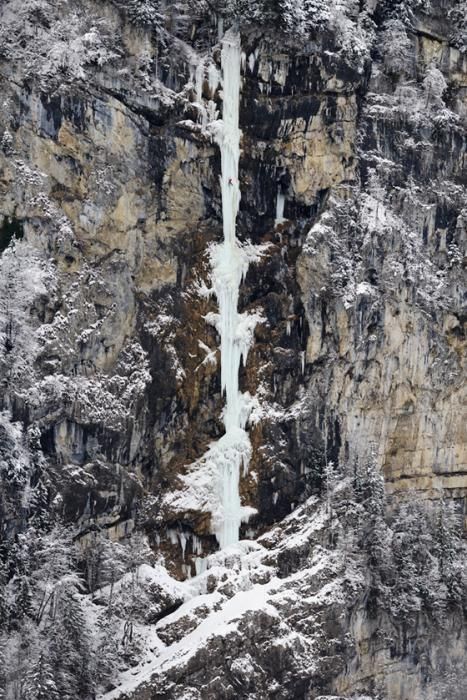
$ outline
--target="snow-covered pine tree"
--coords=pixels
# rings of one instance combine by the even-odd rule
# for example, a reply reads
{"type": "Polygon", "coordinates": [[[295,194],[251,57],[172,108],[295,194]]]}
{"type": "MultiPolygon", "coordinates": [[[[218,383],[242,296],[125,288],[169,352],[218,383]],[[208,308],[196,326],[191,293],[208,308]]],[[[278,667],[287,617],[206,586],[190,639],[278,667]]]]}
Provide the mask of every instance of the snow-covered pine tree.
{"type": "Polygon", "coordinates": [[[358,518],[357,538],[367,557],[370,576],[370,582],[367,600],[367,606],[370,613],[375,615],[378,608],[383,605],[387,595],[391,569],[390,552],[391,534],[385,519],[385,502],[384,479],[376,464],[374,457],[370,455],[362,464],[358,463],[355,466],[353,485],[356,500],[360,507],[358,518]]]}
{"type": "Polygon", "coordinates": [[[29,576],[25,574],[19,574],[13,578],[12,585],[14,596],[14,606],[11,612],[11,620],[15,620],[15,625],[26,617],[31,618],[33,611],[33,606],[31,586],[29,576]]]}
{"type": "Polygon", "coordinates": [[[31,491],[29,507],[30,513],[29,522],[34,526],[40,530],[47,530],[51,525],[53,517],[49,507],[49,479],[47,473],[40,466],[36,471],[35,475],[36,483],[31,491]]]}
{"type": "Polygon", "coordinates": [[[48,640],[50,655],[50,661],[54,674],[55,683],[59,693],[59,697],[71,700],[78,700],[89,697],[93,686],[93,680],[91,666],[91,642],[89,629],[81,607],[80,599],[71,587],[61,595],[60,606],[56,609],[54,618],[48,621],[43,633],[48,640]]]}
{"type": "MultiPolygon", "coordinates": [[[[0,633],[7,629],[9,620],[9,607],[7,597],[7,593],[8,573],[7,566],[4,561],[0,558],[0,629],[0,633]]],[[[0,552],[0,557],[3,555],[5,547],[2,547],[3,552],[0,552]]]]}
{"type": "Polygon", "coordinates": [[[163,28],[165,17],[164,9],[160,0],[113,0],[114,4],[126,14],[131,22],[138,25],[146,26],[154,30],[159,31],[163,28]]]}
{"type": "Polygon", "coordinates": [[[7,636],[0,630],[0,700],[5,700],[6,696],[6,654],[7,636]]]}
{"type": "Polygon", "coordinates": [[[114,588],[115,584],[124,574],[127,570],[129,565],[127,548],[123,545],[119,543],[113,542],[107,538],[103,538],[102,547],[102,555],[99,576],[101,585],[108,585],[109,589],[108,602],[109,611],[112,608],[114,588]]]}
{"type": "Polygon", "coordinates": [[[387,602],[393,618],[402,620],[405,625],[414,623],[421,612],[436,614],[444,609],[446,598],[446,589],[439,575],[439,567],[435,555],[433,536],[427,505],[423,503],[412,503],[401,506],[390,525],[393,532],[391,552],[392,556],[392,569],[391,592],[387,602]]]}
{"type": "Polygon", "coordinates": [[[440,575],[447,588],[447,603],[459,607],[465,607],[467,603],[465,595],[467,580],[467,549],[462,536],[462,525],[461,518],[452,504],[448,504],[442,499],[439,504],[437,513],[434,518],[434,533],[435,551],[439,564],[440,575]]]}
{"type": "Polygon", "coordinates": [[[60,696],[55,681],[54,672],[50,663],[47,658],[45,653],[42,652],[37,659],[32,664],[27,674],[23,687],[23,700],[59,700],[60,696]]]}
{"type": "Polygon", "coordinates": [[[94,671],[97,685],[98,684],[105,688],[115,677],[119,662],[119,645],[121,641],[120,635],[119,622],[113,613],[112,609],[110,605],[101,617],[99,621],[99,627],[100,639],[97,648],[94,671]]]}
{"type": "Polygon", "coordinates": [[[71,590],[66,592],[62,612],[62,622],[64,635],[68,641],[71,653],[70,657],[66,660],[70,671],[76,677],[76,697],[79,698],[87,697],[92,687],[92,675],[90,666],[91,654],[91,637],[87,622],[82,609],[79,597],[76,593],[71,590]]]}
{"type": "Polygon", "coordinates": [[[38,536],[35,546],[35,555],[36,565],[32,575],[35,582],[37,594],[37,619],[39,623],[47,615],[52,619],[59,613],[64,594],[72,587],[75,591],[82,584],[82,580],[75,567],[75,558],[76,554],[72,538],[72,533],[61,525],[57,525],[50,532],[42,533],[38,536]]]}
{"type": "Polygon", "coordinates": [[[415,57],[412,53],[412,44],[407,33],[406,25],[399,19],[390,19],[385,23],[379,48],[383,57],[385,71],[389,75],[398,79],[408,76],[411,71],[412,65],[415,61],[415,57]]]}

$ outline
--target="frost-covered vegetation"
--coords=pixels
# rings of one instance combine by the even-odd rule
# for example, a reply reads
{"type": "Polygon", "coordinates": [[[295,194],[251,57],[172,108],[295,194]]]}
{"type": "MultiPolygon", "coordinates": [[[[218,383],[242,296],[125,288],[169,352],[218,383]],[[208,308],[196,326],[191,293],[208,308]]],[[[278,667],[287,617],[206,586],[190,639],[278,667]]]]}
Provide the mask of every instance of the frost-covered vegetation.
{"type": "MultiPolygon", "coordinates": [[[[250,621],[251,611],[277,619],[276,644],[285,648],[306,608],[303,591],[312,586],[316,615],[322,606],[356,612],[363,607],[371,618],[386,614],[392,622],[395,646],[423,623],[441,629],[448,614],[464,615],[467,609],[467,548],[462,536],[461,515],[448,503],[410,502],[388,510],[382,478],[371,459],[337,469],[330,463],[322,475],[320,500],[315,496],[255,543],[244,542],[223,554],[212,555],[207,561],[207,571],[196,581],[179,584],[168,575],[161,560],[157,561],[140,534],[115,542],[96,527],[77,541],[78,528],[62,524],[59,511],[50,507],[50,496],[54,491],[34,433],[24,438],[18,425],[9,425],[3,416],[0,462],[2,485],[2,515],[16,516],[15,536],[5,538],[1,546],[0,587],[0,674],[5,698],[24,699],[66,698],[84,700],[121,682],[133,687],[150,659],[154,673],[168,673],[175,657],[179,664],[208,647],[231,619],[250,621]]],[[[296,663],[319,665],[320,646],[326,643],[318,627],[296,651],[296,663]]]]}
{"type": "Polygon", "coordinates": [[[92,5],[81,3],[74,7],[66,0],[55,2],[47,0],[28,0],[19,4],[9,0],[2,9],[2,22],[0,30],[0,56],[4,59],[21,62],[24,79],[39,79],[44,89],[49,88],[49,81],[56,82],[62,79],[84,79],[86,75],[86,68],[93,65],[100,66],[112,61],[120,55],[115,50],[116,42],[109,25],[101,14],[92,9],[92,5]]]}
{"type": "MultiPolygon", "coordinates": [[[[32,700],[51,698],[92,698],[98,685],[104,686],[115,677],[118,668],[135,662],[142,639],[133,629],[137,622],[157,615],[158,590],[149,595],[145,578],[141,576],[141,563],[152,560],[143,539],[137,536],[122,544],[113,543],[96,532],[90,535],[91,543],[83,553],[74,542],[75,530],[55,523],[46,499],[47,486],[42,477],[31,490],[28,504],[23,506],[23,513],[30,513],[28,523],[14,539],[3,543],[1,549],[0,587],[1,643],[0,672],[3,697],[32,700]]],[[[155,570],[152,579],[158,579],[155,570]]]]}
{"type": "Polygon", "coordinates": [[[342,472],[328,466],[325,485],[329,506],[334,509],[345,530],[337,540],[337,546],[343,548],[345,556],[359,552],[364,552],[368,587],[365,594],[368,613],[375,616],[385,611],[396,625],[409,628],[417,624],[423,615],[429,615],[437,625],[442,625],[448,611],[456,610],[463,616],[467,610],[467,546],[463,538],[462,514],[453,504],[442,501],[435,503],[409,500],[388,509],[385,495],[384,480],[370,459],[360,464],[348,467],[342,472]]]}
{"type": "MultiPolygon", "coordinates": [[[[322,679],[356,656],[353,621],[384,626],[394,658],[407,657],[419,629],[423,639],[441,633],[446,620],[462,625],[467,611],[467,554],[460,508],[435,490],[424,500],[409,492],[387,500],[382,476],[372,459],[349,459],[320,471],[326,448],[314,435],[300,435],[300,424],[322,370],[326,406],[336,393],[347,394],[364,417],[365,382],[372,383],[369,365],[385,368],[380,396],[390,406],[394,382],[407,367],[409,400],[393,414],[406,416],[423,392],[431,405],[461,376],[461,298],[467,212],[463,177],[465,105],[459,95],[467,35],[465,2],[450,2],[450,70],[430,47],[422,61],[415,56],[414,33],[433,4],[422,0],[365,2],[321,0],[107,0],[4,0],[1,6],[0,61],[5,68],[0,137],[0,192],[2,196],[0,247],[0,696],[5,700],[83,700],[137,686],[154,672],[174,698],[199,696],[184,694],[188,661],[212,659],[212,692],[223,698],[217,676],[233,678],[233,691],[297,697],[296,680],[322,679]],[[349,181],[328,187],[323,211],[298,214],[297,236],[281,213],[264,249],[276,248],[283,261],[265,281],[279,299],[285,266],[293,273],[298,249],[312,273],[300,292],[310,319],[319,319],[309,341],[323,348],[300,351],[300,377],[288,421],[306,459],[295,465],[283,430],[284,480],[252,471],[266,502],[268,488],[292,512],[279,523],[257,521],[261,536],[201,561],[201,538],[207,535],[205,497],[215,482],[220,456],[209,462],[204,484],[195,469],[185,481],[196,497],[179,509],[198,513],[202,532],[195,534],[178,521],[164,531],[161,500],[180,501],[172,471],[187,468],[173,459],[189,440],[187,425],[196,415],[199,392],[219,391],[192,381],[183,360],[216,370],[216,351],[195,337],[206,359],[177,354],[186,319],[176,317],[182,303],[173,290],[187,274],[185,259],[172,242],[186,224],[190,244],[200,246],[206,230],[193,232],[179,202],[193,193],[175,192],[174,218],[154,203],[153,193],[166,197],[173,169],[184,176],[201,151],[208,170],[214,146],[178,119],[207,89],[195,69],[214,68],[219,34],[234,23],[253,44],[245,66],[245,95],[300,110],[300,95],[289,94],[285,67],[276,82],[281,95],[253,91],[259,63],[254,43],[265,39],[305,58],[316,79],[335,150],[349,146],[340,136],[337,102],[356,90],[357,133],[344,158],[359,162],[349,181]],[[415,356],[425,335],[431,340],[423,361],[431,366],[418,385],[415,356]],[[166,296],[137,268],[142,257],[171,290],[166,296]],[[238,653],[226,669],[213,666],[230,645],[238,653]],[[300,502],[292,496],[296,467],[304,481],[300,502]],[[161,532],[171,544],[174,559],[159,550],[161,532]],[[179,583],[166,572],[187,576],[197,570],[199,577],[179,583]],[[383,326],[391,312],[405,323],[383,326]],[[333,385],[333,364],[346,380],[333,385]],[[357,87],[346,77],[348,68],[358,75],[357,87]],[[112,212],[100,229],[104,206],[112,212]],[[395,361],[387,370],[384,351],[395,361]],[[136,174],[124,168],[137,160],[136,174]]],[[[285,415],[276,376],[257,390],[256,420],[273,431],[285,415]]],[[[256,320],[266,359],[258,374],[289,348],[267,346],[269,327],[281,322],[272,309],[270,322],[256,315],[242,336],[252,342],[256,320]]],[[[215,220],[219,208],[211,178],[186,179],[215,220]]],[[[296,163],[302,158],[308,136],[317,143],[327,127],[317,125],[309,102],[311,129],[301,145],[286,141],[296,163]]],[[[435,700],[451,699],[460,671],[444,666],[435,700]]],[[[255,454],[268,447],[270,464],[278,464],[266,431],[253,433],[255,454]]],[[[297,323],[306,344],[305,323],[295,317],[292,297],[287,314],[287,344],[297,323]]],[[[203,432],[185,452],[211,455],[203,432]]],[[[252,131],[246,135],[264,155],[267,144],[252,131]]],[[[201,407],[202,423],[213,422],[211,395],[209,407],[201,407]]],[[[238,349],[242,335],[236,327],[229,341],[238,349]]],[[[311,168],[326,158],[327,140],[311,168]]],[[[255,160],[245,137],[243,158],[255,160]]],[[[218,219],[205,237],[216,236],[218,219]]],[[[241,384],[252,380],[242,368],[241,384]]],[[[385,694],[367,687],[378,700],[385,694]]],[[[226,289],[218,279],[218,297],[226,289]]]]}

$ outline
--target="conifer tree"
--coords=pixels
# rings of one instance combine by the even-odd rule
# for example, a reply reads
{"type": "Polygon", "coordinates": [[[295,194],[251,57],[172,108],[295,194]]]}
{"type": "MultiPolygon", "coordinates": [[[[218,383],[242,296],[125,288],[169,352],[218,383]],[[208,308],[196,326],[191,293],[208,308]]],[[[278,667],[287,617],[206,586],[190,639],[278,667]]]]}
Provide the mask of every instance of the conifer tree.
{"type": "Polygon", "coordinates": [[[62,621],[64,636],[67,640],[71,656],[65,661],[70,673],[76,677],[77,698],[86,697],[92,685],[91,671],[90,669],[91,649],[90,636],[87,624],[77,595],[71,591],[66,592],[63,608],[62,621]]]}
{"type": "Polygon", "coordinates": [[[461,520],[454,507],[448,504],[442,499],[439,505],[437,515],[435,519],[435,549],[439,564],[440,575],[447,588],[448,604],[459,606],[465,603],[465,594],[467,579],[466,550],[462,538],[461,520]]]}
{"type": "Polygon", "coordinates": [[[5,700],[6,694],[6,683],[7,679],[6,674],[6,660],[5,655],[7,638],[0,633],[0,700],[5,700]]]}
{"type": "Polygon", "coordinates": [[[97,648],[95,672],[97,683],[105,687],[114,678],[118,668],[119,658],[119,646],[120,640],[118,620],[114,615],[110,605],[99,622],[100,632],[100,641],[97,648]]]}
{"type": "Polygon", "coordinates": [[[23,688],[23,696],[24,700],[59,700],[60,696],[55,682],[54,673],[52,668],[44,653],[41,653],[37,660],[33,663],[29,671],[26,676],[25,682],[23,688]]]}
{"type": "Polygon", "coordinates": [[[7,597],[7,592],[6,588],[8,581],[7,567],[5,563],[0,560],[0,632],[7,629],[8,625],[9,617],[9,609],[7,597]]]}

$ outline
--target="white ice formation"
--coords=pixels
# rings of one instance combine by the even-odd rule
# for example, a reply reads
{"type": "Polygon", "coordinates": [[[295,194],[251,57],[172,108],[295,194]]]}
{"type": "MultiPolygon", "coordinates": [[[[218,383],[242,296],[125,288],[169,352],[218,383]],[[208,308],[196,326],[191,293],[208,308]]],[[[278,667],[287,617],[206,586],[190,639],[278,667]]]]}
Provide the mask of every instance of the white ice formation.
{"type": "MultiPolygon", "coordinates": [[[[222,549],[239,541],[240,523],[245,522],[256,512],[254,508],[241,505],[239,489],[241,471],[246,474],[251,456],[251,443],[246,429],[250,413],[257,402],[247,392],[241,393],[239,387],[239,373],[241,364],[245,362],[253,339],[255,326],[261,318],[259,313],[238,312],[239,290],[250,263],[260,258],[266,248],[248,243],[240,244],[236,237],[236,222],[240,199],[239,174],[240,143],[239,112],[241,77],[241,50],[239,33],[231,29],[224,35],[221,52],[223,112],[222,120],[208,121],[206,130],[218,144],[221,152],[221,179],[223,226],[223,242],[210,246],[211,286],[198,291],[207,295],[214,294],[218,303],[218,313],[208,313],[205,320],[217,328],[220,336],[221,384],[225,399],[223,418],[225,433],[219,440],[211,444],[205,454],[191,466],[189,471],[183,478],[185,488],[167,501],[179,511],[209,511],[211,515],[211,527],[222,549]]],[[[201,69],[197,73],[197,84],[201,79],[201,69]]],[[[207,358],[212,355],[206,346],[207,358]]],[[[214,84],[214,75],[209,76],[214,84]]]]}
{"type": "Polygon", "coordinates": [[[241,507],[239,491],[240,469],[247,469],[251,451],[250,440],[245,429],[251,404],[249,395],[242,394],[239,389],[239,371],[241,362],[245,361],[253,336],[254,328],[258,319],[254,315],[238,312],[239,289],[251,258],[251,252],[239,245],[236,236],[236,220],[240,202],[239,171],[240,143],[239,114],[241,51],[239,34],[230,29],[223,38],[221,60],[222,64],[223,116],[216,138],[221,151],[223,231],[225,240],[211,251],[213,290],[218,300],[219,310],[215,320],[221,339],[221,382],[226,401],[223,418],[226,434],[209,450],[217,462],[218,474],[219,502],[218,512],[213,513],[213,527],[221,548],[238,542],[240,523],[251,515],[251,509],[241,507]]]}

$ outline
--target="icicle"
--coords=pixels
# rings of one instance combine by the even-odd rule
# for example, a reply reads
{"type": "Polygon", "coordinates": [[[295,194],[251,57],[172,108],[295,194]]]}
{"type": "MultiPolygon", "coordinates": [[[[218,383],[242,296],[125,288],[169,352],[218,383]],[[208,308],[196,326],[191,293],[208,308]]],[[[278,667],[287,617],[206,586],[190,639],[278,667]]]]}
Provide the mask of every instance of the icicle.
{"type": "Polygon", "coordinates": [[[192,540],[192,550],[193,554],[197,555],[201,555],[203,552],[202,541],[195,535],[193,535],[192,540]]]}
{"type": "Polygon", "coordinates": [[[287,220],[284,219],[285,197],[279,186],[277,193],[276,207],[276,211],[275,226],[277,226],[287,220]]]}
{"type": "Polygon", "coordinates": [[[219,84],[219,71],[214,63],[210,63],[208,67],[208,81],[210,94],[211,98],[214,96],[219,84]]]}
{"type": "Polygon", "coordinates": [[[187,542],[187,538],[184,532],[180,531],[179,536],[180,544],[182,551],[182,558],[184,562],[185,560],[186,546],[187,542]]]}
{"type": "Polygon", "coordinates": [[[301,351],[300,354],[301,366],[301,370],[302,374],[304,374],[305,368],[305,351],[301,351]]]}
{"type": "Polygon", "coordinates": [[[178,544],[178,535],[177,530],[172,529],[168,529],[167,533],[170,541],[172,545],[174,545],[178,544]]]}

